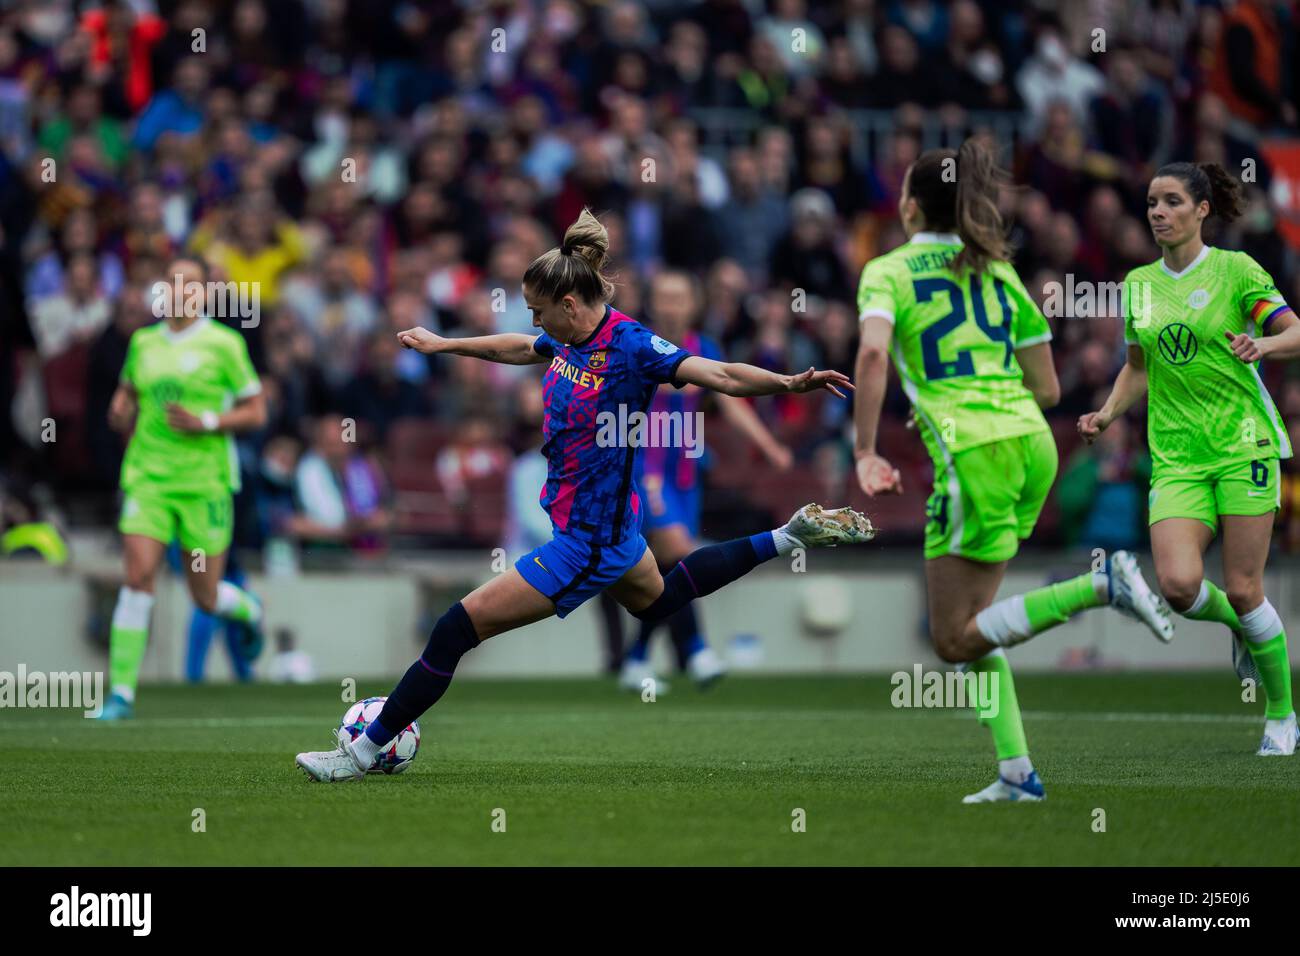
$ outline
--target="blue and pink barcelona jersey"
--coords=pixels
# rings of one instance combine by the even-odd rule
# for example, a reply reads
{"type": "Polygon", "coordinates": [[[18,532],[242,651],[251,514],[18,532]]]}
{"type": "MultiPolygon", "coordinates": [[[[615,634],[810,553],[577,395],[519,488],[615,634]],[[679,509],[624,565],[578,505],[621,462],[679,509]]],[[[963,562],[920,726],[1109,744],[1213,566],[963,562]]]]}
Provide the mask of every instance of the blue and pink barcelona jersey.
{"type": "Polygon", "coordinates": [[[640,534],[643,508],[634,486],[637,449],[620,434],[618,442],[597,441],[601,421],[626,422],[634,412],[646,412],[660,383],[673,383],[678,366],[693,353],[661,338],[625,314],[606,306],[605,317],[584,342],[566,345],[543,333],[534,341],[534,351],[552,360],[542,382],[545,409],[543,453],[548,460],[548,475],[540,500],[556,531],[598,545],[617,545],[640,534]]]}
{"type": "MultiPolygon", "coordinates": [[[[637,482],[642,484],[647,476],[656,480],[664,487],[683,492],[692,492],[699,489],[701,479],[700,470],[705,458],[680,444],[667,446],[651,445],[643,449],[637,470],[637,482]]],[[[706,391],[698,386],[687,385],[676,391],[660,390],[655,392],[649,410],[651,415],[667,413],[681,420],[699,413],[706,391]]],[[[724,361],[721,349],[714,341],[691,331],[681,342],[681,349],[690,354],[717,361],[724,361]]]]}

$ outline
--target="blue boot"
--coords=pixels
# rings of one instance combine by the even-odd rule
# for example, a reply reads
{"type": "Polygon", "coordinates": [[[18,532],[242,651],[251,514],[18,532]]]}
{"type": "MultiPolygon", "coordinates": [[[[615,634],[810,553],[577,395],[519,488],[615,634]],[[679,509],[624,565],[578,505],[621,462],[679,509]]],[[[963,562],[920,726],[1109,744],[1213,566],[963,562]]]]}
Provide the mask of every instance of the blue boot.
{"type": "Polygon", "coordinates": [[[101,713],[97,719],[105,721],[116,721],[133,719],[133,704],[118,694],[112,694],[104,705],[101,713]]]}

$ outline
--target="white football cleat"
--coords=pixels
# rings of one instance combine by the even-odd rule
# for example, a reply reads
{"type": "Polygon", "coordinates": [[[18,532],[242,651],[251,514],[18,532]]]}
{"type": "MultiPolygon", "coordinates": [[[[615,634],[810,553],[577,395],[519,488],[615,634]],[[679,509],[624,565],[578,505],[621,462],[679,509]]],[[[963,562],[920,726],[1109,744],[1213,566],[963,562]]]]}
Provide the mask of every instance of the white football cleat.
{"type": "Polygon", "coordinates": [[[1014,784],[1001,777],[979,792],[965,796],[962,800],[963,804],[971,804],[995,802],[1041,802],[1046,800],[1045,790],[1036,772],[1034,770],[1022,784],[1014,784]]]}
{"type": "Polygon", "coordinates": [[[1129,551],[1121,550],[1111,554],[1107,562],[1107,569],[1111,605],[1124,614],[1145,624],[1158,639],[1165,643],[1171,642],[1174,636],[1174,628],[1170,609],[1163,599],[1151,589],[1143,577],[1135,557],[1129,551]]]}
{"type": "Polygon", "coordinates": [[[711,686],[728,673],[726,666],[722,659],[711,648],[705,647],[690,655],[687,661],[687,671],[691,677],[702,690],[711,686]]]}
{"type": "Polygon", "coordinates": [[[647,661],[625,660],[621,668],[618,682],[621,689],[638,693],[646,689],[645,681],[651,681],[653,689],[656,695],[669,693],[669,682],[657,676],[651,664],[647,661]]]}
{"type": "Polygon", "coordinates": [[[1295,753],[1297,742],[1297,714],[1293,712],[1285,718],[1267,720],[1263,737],[1257,755],[1262,756],[1289,756],[1295,753]]]}
{"type": "Polygon", "coordinates": [[[296,758],[296,764],[305,771],[313,781],[327,783],[356,781],[364,779],[367,768],[361,766],[354,756],[350,745],[344,745],[331,751],[299,753],[296,758]]]}
{"type": "Polygon", "coordinates": [[[782,530],[805,547],[833,547],[843,543],[854,544],[870,542],[876,535],[877,531],[866,516],[848,507],[828,510],[815,503],[810,503],[799,509],[782,530]]]}
{"type": "Polygon", "coordinates": [[[1242,681],[1249,679],[1258,687],[1261,681],[1261,677],[1253,657],[1245,643],[1244,636],[1238,631],[1232,630],[1231,635],[1231,646],[1233,667],[1235,672],[1242,681]]]}

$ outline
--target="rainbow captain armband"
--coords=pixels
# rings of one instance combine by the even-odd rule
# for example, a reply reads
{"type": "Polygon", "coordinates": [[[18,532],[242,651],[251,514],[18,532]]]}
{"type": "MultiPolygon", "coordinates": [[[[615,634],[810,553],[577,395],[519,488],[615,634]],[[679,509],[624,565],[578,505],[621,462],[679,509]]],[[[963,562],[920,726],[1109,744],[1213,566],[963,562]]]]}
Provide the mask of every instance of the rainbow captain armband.
{"type": "Polygon", "coordinates": [[[1270,324],[1282,315],[1289,313],[1293,311],[1287,303],[1279,298],[1273,299],[1262,299],[1256,302],[1250,311],[1252,321],[1256,322],[1257,328],[1266,333],[1270,324]]]}

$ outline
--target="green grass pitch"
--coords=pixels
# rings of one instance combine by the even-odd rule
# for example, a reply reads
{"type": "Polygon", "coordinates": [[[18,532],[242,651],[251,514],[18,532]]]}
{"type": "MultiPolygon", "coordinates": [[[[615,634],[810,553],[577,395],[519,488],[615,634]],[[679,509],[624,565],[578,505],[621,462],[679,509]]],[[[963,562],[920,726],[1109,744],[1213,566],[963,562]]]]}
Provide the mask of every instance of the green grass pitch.
{"type": "MultiPolygon", "coordinates": [[[[1232,673],[1197,674],[1023,675],[1017,681],[1033,756],[1049,791],[1045,805],[961,806],[960,797],[989,783],[994,773],[991,740],[970,713],[892,709],[887,677],[732,678],[705,694],[681,682],[650,704],[598,680],[459,681],[424,722],[421,753],[406,774],[332,786],[311,784],[292,762],[298,750],[324,749],[345,706],[336,683],[297,687],[144,687],[134,723],[104,726],[60,711],[0,712],[0,803],[6,819],[0,866],[33,865],[894,864],[1295,865],[1300,862],[1300,816],[1294,812],[1300,759],[1254,757],[1263,723],[1262,704],[1243,704],[1232,673]],[[806,831],[792,832],[796,807],[806,812],[806,831]],[[206,832],[192,831],[195,808],[205,811],[206,832]],[[492,831],[496,809],[504,810],[505,833],[492,831]],[[1105,832],[1094,832],[1097,809],[1105,812],[1105,832]]],[[[377,683],[358,688],[358,697],[388,691],[377,683]]]]}

